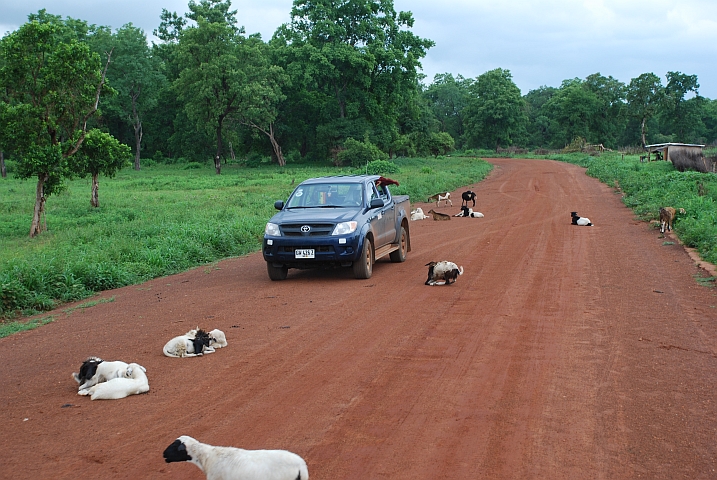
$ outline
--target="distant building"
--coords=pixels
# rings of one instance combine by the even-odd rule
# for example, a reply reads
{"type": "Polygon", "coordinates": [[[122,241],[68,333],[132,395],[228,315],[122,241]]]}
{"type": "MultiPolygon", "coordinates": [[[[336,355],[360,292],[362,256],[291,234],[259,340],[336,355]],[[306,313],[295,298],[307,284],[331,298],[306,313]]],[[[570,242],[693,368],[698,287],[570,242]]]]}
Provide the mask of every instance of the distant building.
{"type": "Polygon", "coordinates": [[[651,160],[653,154],[655,160],[664,160],[671,161],[677,170],[681,171],[690,170],[695,170],[704,173],[713,172],[715,168],[714,159],[706,158],[703,153],[703,149],[704,145],[676,143],[664,143],[660,144],[647,145],[643,148],[648,152],[647,161],[651,160]]]}

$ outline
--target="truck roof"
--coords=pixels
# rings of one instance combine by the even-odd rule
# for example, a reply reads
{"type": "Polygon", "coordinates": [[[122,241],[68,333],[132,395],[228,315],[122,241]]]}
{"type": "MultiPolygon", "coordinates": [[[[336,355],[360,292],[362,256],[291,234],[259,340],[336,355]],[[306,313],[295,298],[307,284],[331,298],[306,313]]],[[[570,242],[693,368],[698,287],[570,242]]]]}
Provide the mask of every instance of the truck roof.
{"type": "Polygon", "coordinates": [[[378,175],[336,175],[334,176],[330,176],[311,178],[300,183],[303,184],[319,184],[329,182],[356,183],[362,183],[368,180],[373,181],[381,177],[378,175]]]}

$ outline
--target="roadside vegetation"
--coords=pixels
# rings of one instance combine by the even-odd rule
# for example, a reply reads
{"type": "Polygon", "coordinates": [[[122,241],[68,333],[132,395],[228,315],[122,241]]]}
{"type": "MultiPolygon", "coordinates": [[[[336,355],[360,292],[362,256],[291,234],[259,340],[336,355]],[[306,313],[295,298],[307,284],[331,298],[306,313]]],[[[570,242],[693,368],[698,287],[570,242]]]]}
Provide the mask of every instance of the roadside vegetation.
{"type": "Polygon", "coordinates": [[[598,157],[585,154],[573,153],[574,154],[550,155],[547,158],[573,163],[587,168],[586,173],[604,183],[619,189],[624,194],[623,201],[641,220],[650,221],[659,219],[659,208],[672,205],[675,209],[684,208],[685,214],[678,214],[674,226],[674,231],[685,245],[697,249],[702,259],[713,264],[717,264],[717,175],[690,171],[678,172],[670,162],[660,161],[641,163],[637,155],[623,156],[618,153],[606,153],[598,157]]]}
{"type": "Polygon", "coordinates": [[[269,165],[253,168],[225,165],[221,176],[217,176],[210,165],[147,166],[139,171],[127,169],[101,183],[103,201],[101,207],[91,207],[88,197],[91,184],[90,179],[80,179],[67,182],[67,188],[49,204],[44,219],[48,229],[41,237],[29,238],[27,217],[32,213],[35,184],[31,181],[8,178],[0,183],[0,317],[9,318],[46,311],[66,302],[82,299],[101,291],[138,283],[230,257],[244,255],[260,249],[265,223],[274,212],[274,200],[286,198],[296,185],[305,179],[316,176],[370,172],[385,174],[401,183],[393,189],[394,194],[409,194],[414,201],[425,201],[429,195],[479,181],[489,173],[491,164],[474,158],[438,157],[375,162],[358,169],[327,166],[294,166],[285,168],[269,165]]]}

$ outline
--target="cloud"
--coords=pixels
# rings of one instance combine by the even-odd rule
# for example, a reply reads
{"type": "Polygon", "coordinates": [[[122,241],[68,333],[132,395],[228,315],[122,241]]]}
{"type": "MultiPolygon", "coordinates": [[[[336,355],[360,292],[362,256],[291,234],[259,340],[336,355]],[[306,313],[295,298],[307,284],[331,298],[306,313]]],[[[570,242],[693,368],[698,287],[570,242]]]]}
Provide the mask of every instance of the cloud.
{"type": "MultiPolygon", "coordinates": [[[[494,68],[510,69],[515,82],[524,94],[543,85],[558,87],[564,79],[579,78],[598,72],[626,83],[642,73],[652,72],[664,79],[668,70],[698,75],[701,95],[717,99],[717,67],[713,64],[717,55],[717,2],[710,0],[494,0],[393,0],[396,11],[412,11],[415,21],[413,33],[437,42],[422,62],[429,83],[438,72],[474,78],[494,68]]],[[[49,13],[81,19],[97,25],[108,25],[115,29],[129,22],[143,29],[148,36],[157,28],[162,8],[182,14],[187,12],[187,0],[127,0],[120,2],[105,0],[26,0],[22,2],[5,1],[0,4],[0,32],[12,31],[26,21],[28,14],[45,7],[49,13]]],[[[293,0],[234,0],[231,7],[237,10],[237,21],[250,33],[261,33],[263,40],[269,40],[278,26],[289,21],[293,0]]]]}

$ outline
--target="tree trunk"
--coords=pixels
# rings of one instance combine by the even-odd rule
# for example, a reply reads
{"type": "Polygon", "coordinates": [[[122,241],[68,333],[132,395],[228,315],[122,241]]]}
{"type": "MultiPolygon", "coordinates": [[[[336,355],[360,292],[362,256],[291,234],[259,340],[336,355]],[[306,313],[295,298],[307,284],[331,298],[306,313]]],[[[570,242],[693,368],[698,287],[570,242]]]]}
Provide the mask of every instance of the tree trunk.
{"type": "Polygon", "coordinates": [[[91,206],[96,208],[99,207],[98,190],[99,187],[98,182],[98,173],[92,173],[92,179],[91,202],[91,206]]]}
{"type": "Polygon", "coordinates": [[[269,123],[269,129],[268,131],[254,123],[250,121],[243,121],[241,123],[257,130],[265,134],[269,139],[273,149],[278,162],[280,166],[285,166],[286,162],[283,156],[283,154],[280,146],[274,135],[273,127],[273,123],[269,123]]]}
{"type": "Polygon", "coordinates": [[[41,222],[42,216],[44,213],[45,198],[44,193],[44,185],[49,177],[49,173],[38,174],[38,180],[36,188],[36,199],[35,203],[32,223],[30,233],[30,237],[32,238],[36,236],[40,233],[45,230],[41,222]]]}
{"type": "Polygon", "coordinates": [[[217,150],[214,159],[215,171],[217,175],[221,174],[221,164],[222,142],[222,123],[221,118],[216,131],[217,143],[217,150]]]}
{"type": "Polygon", "coordinates": [[[142,123],[140,119],[138,114],[136,102],[139,95],[140,95],[141,89],[139,89],[136,94],[132,94],[131,96],[133,119],[133,126],[135,138],[135,152],[134,169],[138,171],[141,169],[140,163],[140,154],[141,142],[143,133],[142,128],[142,123]]]}
{"type": "Polygon", "coordinates": [[[642,118],[641,127],[641,136],[642,146],[644,147],[646,144],[645,125],[646,121],[646,117],[644,117],[642,118]]]}
{"type": "Polygon", "coordinates": [[[6,178],[7,176],[6,168],[4,160],[4,152],[0,150],[0,174],[2,178],[6,178]]]}
{"type": "Polygon", "coordinates": [[[273,124],[270,124],[269,128],[269,132],[268,136],[272,145],[275,154],[278,162],[279,166],[285,166],[286,162],[283,156],[281,148],[278,142],[276,141],[273,130],[273,124]]]}

